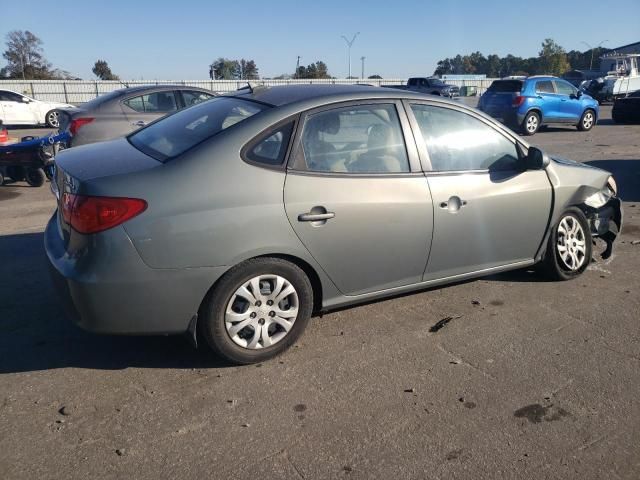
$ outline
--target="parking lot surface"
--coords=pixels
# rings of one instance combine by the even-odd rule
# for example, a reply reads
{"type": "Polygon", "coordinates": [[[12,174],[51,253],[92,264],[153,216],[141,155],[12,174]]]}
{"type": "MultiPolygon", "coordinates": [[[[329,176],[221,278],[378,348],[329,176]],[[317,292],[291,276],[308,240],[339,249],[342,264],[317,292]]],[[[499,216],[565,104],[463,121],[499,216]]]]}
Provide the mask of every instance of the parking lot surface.
{"type": "Polygon", "coordinates": [[[551,153],[606,168],[615,174],[624,203],[625,224],[612,258],[597,261],[578,280],[561,283],[546,282],[530,270],[508,273],[369,304],[315,317],[297,346],[271,362],[247,367],[226,366],[204,350],[196,351],[183,337],[105,337],[83,332],[69,323],[48,281],[41,233],[55,206],[49,187],[31,188],[21,182],[0,187],[0,478],[29,478],[259,478],[272,479],[378,478],[473,479],[523,478],[640,479],[640,125],[616,126],[610,120],[611,107],[603,107],[600,125],[585,133],[569,128],[549,128],[528,140],[551,153]]]}

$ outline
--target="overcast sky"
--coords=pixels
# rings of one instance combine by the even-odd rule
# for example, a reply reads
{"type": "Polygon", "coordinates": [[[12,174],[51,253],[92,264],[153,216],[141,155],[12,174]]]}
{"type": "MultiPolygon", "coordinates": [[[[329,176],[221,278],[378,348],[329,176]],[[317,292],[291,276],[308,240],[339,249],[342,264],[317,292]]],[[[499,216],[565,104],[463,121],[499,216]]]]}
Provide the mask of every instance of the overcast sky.
{"type": "Polygon", "coordinates": [[[114,72],[124,79],[202,79],[208,77],[208,65],[218,57],[255,59],[262,77],[294,72],[298,54],[303,65],[319,60],[327,62],[331,76],[345,77],[348,69],[347,46],[341,35],[351,38],[354,33],[360,32],[352,47],[352,73],[359,76],[361,67],[360,57],[365,56],[365,75],[378,74],[388,78],[431,74],[439,59],[478,50],[485,54],[536,56],[543,38],[551,37],[566,49],[587,50],[582,41],[595,45],[606,39],[604,46],[611,48],[640,41],[640,0],[618,0],[610,7],[601,1],[508,1],[428,0],[378,1],[323,0],[310,2],[286,0],[222,2],[164,1],[95,1],[91,0],[52,2],[31,0],[27,2],[1,2],[0,35],[3,41],[10,30],[30,30],[43,40],[46,57],[55,66],[85,79],[94,79],[91,69],[97,58],[106,60],[114,72]]]}

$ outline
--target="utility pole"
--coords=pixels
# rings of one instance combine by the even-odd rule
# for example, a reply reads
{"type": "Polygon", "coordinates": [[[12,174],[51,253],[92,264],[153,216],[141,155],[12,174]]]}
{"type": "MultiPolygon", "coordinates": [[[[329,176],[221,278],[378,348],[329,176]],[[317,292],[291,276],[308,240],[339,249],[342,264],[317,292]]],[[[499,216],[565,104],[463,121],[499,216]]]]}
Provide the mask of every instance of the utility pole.
{"type": "Polygon", "coordinates": [[[584,45],[588,46],[591,51],[590,65],[589,69],[591,72],[592,68],[593,58],[594,52],[594,48],[599,48],[606,42],[608,42],[608,40],[603,40],[595,47],[593,47],[588,43],[584,41],[581,41],[581,43],[586,44],[584,45]]]}
{"type": "Polygon", "coordinates": [[[346,36],[342,35],[341,38],[343,38],[347,44],[348,48],[348,77],[351,77],[351,48],[356,38],[360,33],[361,32],[356,32],[353,36],[351,40],[349,40],[346,36]]]}
{"type": "Polygon", "coordinates": [[[366,57],[364,56],[362,56],[361,59],[361,79],[364,79],[365,65],[365,61],[366,57]]]}
{"type": "Polygon", "coordinates": [[[301,57],[299,54],[297,57],[296,68],[294,78],[298,79],[298,74],[300,65],[300,61],[301,57]]]}

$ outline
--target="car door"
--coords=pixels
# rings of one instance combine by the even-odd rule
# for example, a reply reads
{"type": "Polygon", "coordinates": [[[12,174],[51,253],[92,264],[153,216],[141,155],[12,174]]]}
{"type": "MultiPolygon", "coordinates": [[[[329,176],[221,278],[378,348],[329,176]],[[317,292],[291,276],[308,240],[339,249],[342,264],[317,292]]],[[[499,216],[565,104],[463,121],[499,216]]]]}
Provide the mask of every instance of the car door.
{"type": "Polygon", "coordinates": [[[450,106],[412,103],[410,107],[420,150],[434,205],[434,227],[431,251],[424,277],[425,281],[481,271],[507,265],[530,263],[541,244],[550,216],[552,197],[552,187],[544,170],[523,171],[515,139],[479,116],[450,106]]]}
{"type": "Polygon", "coordinates": [[[535,84],[535,93],[538,99],[537,106],[539,106],[542,112],[542,118],[543,122],[556,122],[561,121],[562,117],[561,108],[561,97],[556,93],[554,85],[551,80],[537,80],[535,84]]]}
{"type": "Polygon", "coordinates": [[[35,117],[30,108],[29,103],[23,101],[23,97],[20,95],[13,92],[5,91],[0,91],[0,103],[3,115],[2,119],[4,123],[8,125],[15,124],[33,124],[37,123],[35,117]]]}
{"type": "Polygon", "coordinates": [[[176,96],[176,92],[169,90],[159,90],[161,91],[152,92],[128,98],[122,101],[122,107],[127,119],[131,131],[135,130],[167,114],[178,110],[178,102],[176,96]]]}
{"type": "Polygon", "coordinates": [[[561,101],[560,105],[561,117],[565,122],[578,122],[581,116],[582,116],[583,108],[581,100],[577,96],[577,89],[567,82],[563,80],[558,79],[553,81],[555,86],[556,91],[561,101]]]}
{"type": "Polygon", "coordinates": [[[428,256],[432,234],[433,210],[427,182],[420,168],[416,147],[401,103],[392,101],[368,101],[363,104],[345,104],[311,111],[302,116],[302,128],[298,129],[286,179],[284,195],[286,214],[298,237],[343,294],[356,295],[420,282],[428,256]]]}

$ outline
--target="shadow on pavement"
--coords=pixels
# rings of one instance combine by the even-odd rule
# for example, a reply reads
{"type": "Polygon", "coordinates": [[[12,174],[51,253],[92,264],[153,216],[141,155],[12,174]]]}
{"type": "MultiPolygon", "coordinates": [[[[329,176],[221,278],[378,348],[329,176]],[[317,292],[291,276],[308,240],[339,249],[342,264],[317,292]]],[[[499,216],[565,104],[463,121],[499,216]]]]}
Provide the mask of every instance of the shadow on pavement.
{"type": "Polygon", "coordinates": [[[618,186],[619,195],[623,201],[630,202],[636,202],[640,201],[640,160],[597,160],[584,162],[585,164],[606,170],[612,173],[618,186]]]}
{"type": "Polygon", "coordinates": [[[126,337],[94,335],[80,330],[68,319],[49,279],[42,233],[32,233],[0,236],[0,373],[26,372],[70,367],[113,370],[131,367],[148,368],[209,368],[230,366],[211,354],[206,348],[194,349],[185,337],[177,336],[155,337],[126,337]]]}

